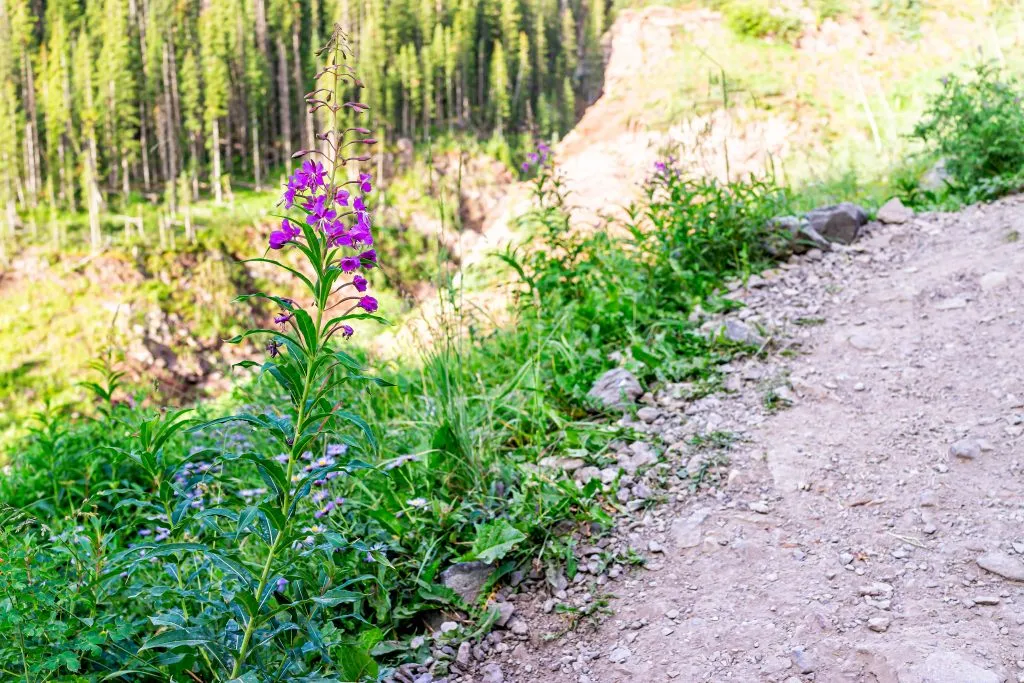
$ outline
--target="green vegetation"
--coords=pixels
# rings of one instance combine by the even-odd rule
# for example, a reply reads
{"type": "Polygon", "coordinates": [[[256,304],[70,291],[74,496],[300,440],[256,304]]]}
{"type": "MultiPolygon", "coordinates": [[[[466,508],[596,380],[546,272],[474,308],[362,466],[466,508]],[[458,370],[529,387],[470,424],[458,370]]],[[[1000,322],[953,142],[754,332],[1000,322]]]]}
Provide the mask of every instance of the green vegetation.
{"type": "MultiPolygon", "coordinates": [[[[1021,128],[1018,83],[1003,72],[986,66],[970,77],[951,78],[933,97],[921,86],[891,120],[926,111],[917,129],[922,155],[908,162],[891,151],[898,173],[864,181],[854,166],[794,190],[777,176],[731,173],[728,182],[690,174],[670,157],[660,161],[628,215],[596,231],[581,231],[572,222],[569,198],[546,144],[528,157],[525,173],[533,177],[534,207],[519,220],[522,242],[497,256],[510,296],[503,320],[488,320],[464,298],[463,280],[438,251],[421,235],[393,229],[394,218],[375,224],[377,254],[342,268],[325,235],[305,223],[305,202],[291,209],[303,231],[250,279],[234,261],[237,256],[265,253],[267,195],[213,185],[224,204],[190,203],[196,231],[178,250],[126,230],[121,243],[98,256],[77,244],[70,269],[77,292],[45,279],[30,284],[40,303],[13,305],[0,322],[23,340],[5,349],[15,362],[0,378],[5,412],[30,430],[8,449],[0,489],[0,666],[4,678],[28,681],[380,681],[396,664],[427,658],[433,643],[480,637],[496,618],[486,603],[492,588],[519,570],[575,572],[574,544],[607,529],[620,509],[611,484],[577,482],[545,459],[566,455],[603,468],[634,435],[586,394],[596,378],[612,367],[625,366],[651,391],[666,382],[692,381],[698,393],[715,385],[718,365],[752,349],[698,333],[690,314],[736,306],[719,295],[726,281],[759,272],[771,264],[770,219],[830,199],[902,196],[922,207],[994,197],[1019,187],[1024,149],[1012,135],[1021,128]],[[105,327],[112,314],[101,295],[149,302],[195,321],[194,336],[229,337],[246,352],[228,392],[183,411],[169,395],[127,382],[113,335],[110,354],[69,343],[68,355],[48,358],[39,346],[82,334],[81,320],[105,327]],[[438,310],[417,357],[384,363],[348,340],[344,324],[372,319],[377,300],[324,320],[341,283],[377,259],[385,263],[369,286],[418,282],[435,272],[438,310]],[[61,367],[91,365],[98,377],[78,388],[88,401],[46,389],[32,374],[40,359],[61,367]],[[493,568],[478,598],[469,603],[442,583],[442,571],[461,561],[483,561],[493,568]],[[952,178],[945,188],[924,193],[917,179],[941,155],[952,178]],[[429,625],[440,612],[462,624],[453,635],[433,634],[429,625]],[[239,290],[262,293],[227,304],[239,290]],[[61,316],[66,306],[82,306],[76,317],[61,316]],[[43,397],[44,410],[23,417],[43,397]]],[[[76,74],[75,136],[47,172],[71,183],[63,201],[88,204],[78,231],[95,236],[99,181],[131,153],[133,138],[115,131],[158,123],[158,108],[145,109],[149,124],[122,108],[104,121],[89,80],[105,83],[123,77],[102,67],[76,74]],[[105,134],[102,154],[90,149],[105,134]]],[[[196,157],[210,160],[209,175],[223,180],[216,150],[227,149],[239,103],[224,84],[249,62],[224,61],[226,14],[201,14],[194,19],[202,54],[186,52],[179,68],[181,104],[196,157]]],[[[706,88],[708,111],[786,100],[776,76],[746,77],[735,92],[723,76],[760,55],[789,69],[799,62],[791,45],[755,46],[749,36],[709,82],[681,81],[680,88],[706,88]]],[[[125,42],[104,23],[127,21],[112,0],[104,8],[50,5],[43,54],[57,36],[79,35],[73,49],[84,62],[98,49],[122,61],[125,42]]],[[[452,119],[427,112],[433,100],[402,77],[397,90],[377,90],[368,77],[368,88],[403,125],[423,130],[452,119]]],[[[483,41],[500,59],[472,64],[507,96],[539,38],[483,41]]],[[[434,209],[443,227],[459,219],[450,185],[437,185],[421,159],[395,184],[422,196],[408,210],[434,209]]],[[[735,436],[717,432],[693,437],[697,465],[674,474],[697,488],[717,480],[735,436]]],[[[868,146],[843,160],[860,159],[899,131],[871,124],[872,101],[864,96],[851,137],[868,146]]],[[[481,108],[488,132],[518,125],[515,100],[492,94],[481,108]]],[[[560,13],[565,44],[604,24],[602,13],[560,13]]],[[[499,37],[523,26],[522,5],[485,2],[499,37]]],[[[425,62],[421,33],[386,54],[407,69],[425,62]]],[[[762,386],[765,409],[784,407],[780,375],[762,386]]],[[[297,20],[272,37],[288,65],[297,20]]],[[[607,599],[600,594],[589,609],[570,616],[569,628],[602,612],[607,599]]],[[[427,2],[387,21],[421,20],[439,5],[427,2]]],[[[497,135],[488,144],[491,157],[512,162],[510,145],[497,135]]],[[[156,41],[160,65],[174,63],[178,44],[156,41]]],[[[54,260],[69,243],[23,251],[54,260]]],[[[334,180],[304,185],[336,198],[334,180]]],[[[39,56],[31,67],[59,78],[51,63],[39,56]]],[[[641,558],[604,556],[600,562],[634,563],[641,558]]],[[[24,28],[24,12],[0,16],[24,28]]],[[[381,309],[395,311],[394,296],[384,295],[381,309]]],[[[836,94],[822,82],[807,92],[836,94]]],[[[447,177],[461,177],[461,156],[447,177]]],[[[547,91],[530,89],[538,105],[547,91]]]]}

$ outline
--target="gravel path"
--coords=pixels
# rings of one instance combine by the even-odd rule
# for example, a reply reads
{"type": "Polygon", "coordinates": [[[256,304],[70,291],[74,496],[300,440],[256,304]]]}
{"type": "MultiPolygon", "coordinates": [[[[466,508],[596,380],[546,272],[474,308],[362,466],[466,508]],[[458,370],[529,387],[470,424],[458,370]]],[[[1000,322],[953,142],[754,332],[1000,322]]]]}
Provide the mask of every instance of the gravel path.
{"type": "Polygon", "coordinates": [[[1011,198],[954,214],[923,214],[902,225],[869,224],[866,236],[850,248],[795,259],[733,294],[747,305],[736,317],[769,337],[767,358],[734,362],[721,393],[690,402],[685,385],[663,387],[630,421],[651,435],[661,462],[630,477],[629,469],[652,458],[642,449],[624,450],[619,462],[628,472],[612,490],[632,513],[621,518],[616,537],[578,551],[582,571],[565,587],[559,578],[516,596],[515,633],[509,632],[484,665],[451,680],[584,682],[651,681],[824,681],[983,683],[1024,680],[1024,381],[1024,244],[1017,240],[1024,225],[1024,198],[1011,198]],[[704,472],[711,485],[691,494],[684,472],[704,472]],[[631,569],[622,561],[631,548],[647,565],[631,569]],[[705,436],[703,449],[689,443],[695,434],[705,436]]]}

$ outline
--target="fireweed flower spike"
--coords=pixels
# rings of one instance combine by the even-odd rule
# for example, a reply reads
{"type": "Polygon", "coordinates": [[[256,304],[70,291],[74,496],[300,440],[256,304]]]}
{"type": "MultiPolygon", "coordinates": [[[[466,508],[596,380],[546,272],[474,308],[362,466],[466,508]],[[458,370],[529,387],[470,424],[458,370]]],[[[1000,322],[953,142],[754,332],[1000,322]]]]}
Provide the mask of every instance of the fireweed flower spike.
{"type": "MultiPolygon", "coordinates": [[[[251,520],[225,536],[224,547],[241,545],[240,536],[259,536],[245,547],[262,549],[260,556],[249,555],[245,564],[224,573],[229,606],[218,618],[220,623],[203,623],[203,630],[216,635],[218,651],[228,655],[209,666],[215,674],[203,680],[249,680],[256,671],[252,655],[258,644],[262,659],[292,649],[296,633],[279,628],[286,611],[288,620],[308,619],[309,592],[328,573],[332,585],[364,582],[345,575],[346,570],[313,557],[316,552],[362,554],[366,546],[336,533],[329,535],[345,507],[341,487],[347,474],[364,467],[376,447],[374,431],[364,419],[352,413],[353,402],[341,399],[350,388],[369,383],[387,387],[387,382],[367,376],[354,358],[339,348],[357,333],[357,324],[370,320],[381,322],[368,271],[378,266],[370,199],[374,179],[359,166],[371,159],[369,150],[375,142],[368,128],[357,124],[370,108],[355,99],[362,85],[351,65],[346,35],[336,26],[326,47],[316,55],[324,64],[317,74],[315,88],[304,97],[307,107],[326,128],[315,132],[318,148],[302,150],[291,157],[302,160],[282,189],[282,223],[267,236],[270,250],[260,261],[278,266],[306,290],[296,301],[259,293],[248,296],[268,299],[281,309],[274,319],[279,328],[251,330],[231,340],[237,344],[252,335],[269,335],[261,370],[279,385],[279,399],[261,415],[256,409],[193,427],[193,431],[236,420],[268,436],[252,443],[267,443],[267,453],[247,452],[245,462],[256,468],[267,486],[243,491],[220,506],[235,505],[251,520]]],[[[335,664],[318,656],[312,648],[308,662],[297,664],[290,658],[279,668],[287,678],[312,672],[334,673],[335,664]]],[[[368,558],[380,557],[387,549],[374,547],[368,558]]],[[[227,560],[218,560],[218,567],[236,567],[227,560]]],[[[324,620],[337,619],[335,612],[326,610],[324,620]]]]}

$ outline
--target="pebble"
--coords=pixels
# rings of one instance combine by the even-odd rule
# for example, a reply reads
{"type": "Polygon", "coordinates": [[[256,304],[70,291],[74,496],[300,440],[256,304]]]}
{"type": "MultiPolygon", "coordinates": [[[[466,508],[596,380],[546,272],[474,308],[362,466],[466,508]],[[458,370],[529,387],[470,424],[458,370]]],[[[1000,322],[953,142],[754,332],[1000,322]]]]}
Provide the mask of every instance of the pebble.
{"type": "Polygon", "coordinates": [[[1005,578],[1017,581],[1024,581],[1024,563],[1012,556],[1000,551],[991,551],[978,557],[976,561],[979,567],[987,571],[1005,578]]]}
{"type": "Polygon", "coordinates": [[[950,455],[958,458],[970,460],[977,459],[981,453],[981,448],[977,441],[970,439],[961,439],[951,445],[949,451],[950,455]]]}
{"type": "Polygon", "coordinates": [[[981,605],[998,605],[1000,602],[1000,598],[996,596],[992,595],[980,595],[973,598],[974,603],[981,605]]]}
{"type": "Polygon", "coordinates": [[[761,514],[768,514],[770,510],[769,506],[765,503],[761,501],[756,501],[749,504],[749,509],[754,512],[761,514]]]}
{"type": "Polygon", "coordinates": [[[883,632],[887,631],[890,625],[891,621],[888,617],[875,617],[868,620],[868,628],[873,631],[878,632],[883,632]]]}
{"type": "Polygon", "coordinates": [[[814,672],[817,667],[817,662],[813,653],[808,651],[802,647],[796,647],[791,652],[791,658],[796,669],[802,674],[808,674],[814,672]]]}
{"type": "Polygon", "coordinates": [[[459,646],[455,660],[458,665],[463,668],[467,668],[471,662],[471,645],[469,641],[465,641],[459,646]]]}
{"type": "Polygon", "coordinates": [[[632,655],[631,651],[628,648],[620,646],[615,648],[609,653],[608,658],[612,663],[622,663],[628,660],[632,655]]]}
{"type": "Polygon", "coordinates": [[[502,669],[500,665],[496,663],[488,663],[483,666],[481,670],[480,683],[504,683],[505,678],[502,669]]]}

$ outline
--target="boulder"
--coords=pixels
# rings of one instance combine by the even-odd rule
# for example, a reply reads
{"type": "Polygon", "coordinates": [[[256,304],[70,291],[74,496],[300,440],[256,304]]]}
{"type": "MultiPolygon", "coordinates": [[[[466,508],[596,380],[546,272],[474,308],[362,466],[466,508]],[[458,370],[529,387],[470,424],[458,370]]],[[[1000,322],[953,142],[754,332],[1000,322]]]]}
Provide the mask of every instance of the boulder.
{"type": "Polygon", "coordinates": [[[635,402],[643,393],[643,389],[635,376],[624,368],[616,368],[605,372],[595,383],[587,394],[606,407],[624,409],[635,402]]]}
{"type": "Polygon", "coordinates": [[[877,213],[877,217],[880,222],[888,224],[903,224],[910,220],[914,215],[914,211],[903,204],[899,198],[895,197],[888,201],[881,207],[877,213]]]}
{"type": "Polygon", "coordinates": [[[867,214],[860,206],[847,202],[815,209],[805,214],[811,229],[829,242],[847,244],[853,243],[859,235],[860,229],[867,221],[867,214]]]}

